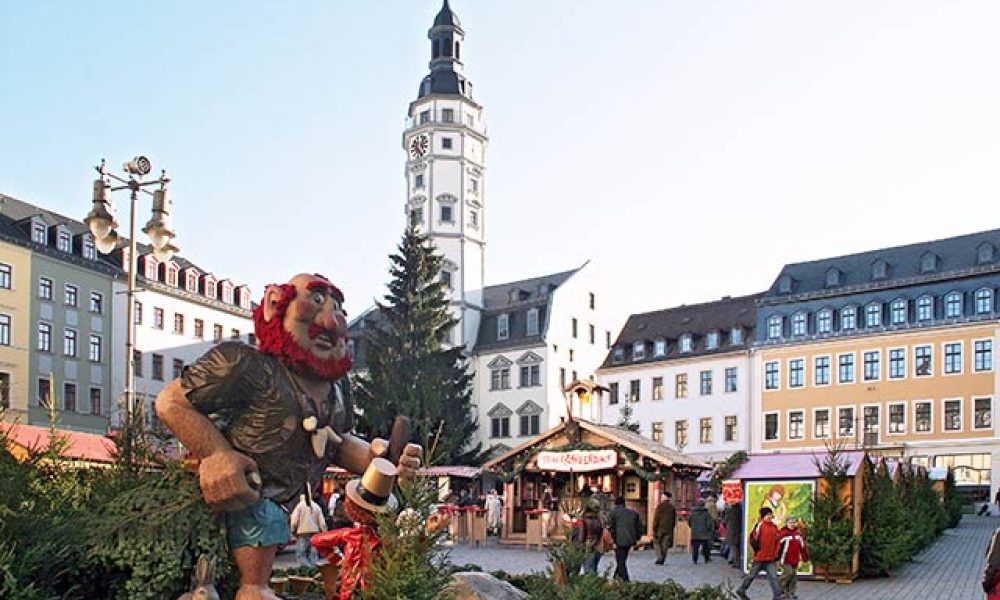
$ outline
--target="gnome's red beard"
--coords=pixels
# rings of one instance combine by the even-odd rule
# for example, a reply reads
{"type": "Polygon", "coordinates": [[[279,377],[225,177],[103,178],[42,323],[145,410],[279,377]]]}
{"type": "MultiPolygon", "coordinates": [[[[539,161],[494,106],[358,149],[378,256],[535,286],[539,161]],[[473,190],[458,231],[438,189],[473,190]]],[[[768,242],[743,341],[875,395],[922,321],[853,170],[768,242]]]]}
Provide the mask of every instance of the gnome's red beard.
{"type": "MultiPolygon", "coordinates": [[[[254,314],[255,331],[259,350],[277,357],[293,371],[331,381],[338,379],[347,373],[353,367],[349,355],[339,358],[322,359],[300,345],[283,327],[284,312],[287,307],[286,300],[269,322],[263,318],[262,311],[258,309],[254,314]]],[[[310,335],[314,332],[311,326],[310,335]]]]}

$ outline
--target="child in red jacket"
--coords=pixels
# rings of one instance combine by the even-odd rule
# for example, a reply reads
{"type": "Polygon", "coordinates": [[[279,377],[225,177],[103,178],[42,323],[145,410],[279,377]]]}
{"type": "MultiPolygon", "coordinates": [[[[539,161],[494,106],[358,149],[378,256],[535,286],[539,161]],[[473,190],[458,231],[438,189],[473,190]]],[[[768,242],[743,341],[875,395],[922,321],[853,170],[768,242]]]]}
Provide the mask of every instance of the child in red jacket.
{"type": "Polygon", "coordinates": [[[779,531],[779,559],[782,569],[779,581],[780,586],[785,598],[799,598],[796,594],[797,588],[797,570],[800,562],[809,562],[809,554],[804,534],[798,527],[797,517],[789,517],[784,528],[779,531]]]}

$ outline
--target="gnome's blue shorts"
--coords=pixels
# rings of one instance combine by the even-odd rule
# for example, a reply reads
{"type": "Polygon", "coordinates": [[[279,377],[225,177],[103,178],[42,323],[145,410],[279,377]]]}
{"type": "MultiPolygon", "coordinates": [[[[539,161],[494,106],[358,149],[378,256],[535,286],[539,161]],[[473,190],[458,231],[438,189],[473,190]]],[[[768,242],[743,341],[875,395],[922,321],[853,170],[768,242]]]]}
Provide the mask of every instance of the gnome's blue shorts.
{"type": "Polygon", "coordinates": [[[226,525],[228,542],[231,548],[246,546],[258,547],[263,546],[272,546],[286,543],[289,539],[291,534],[288,522],[288,515],[279,505],[270,499],[260,498],[256,503],[238,512],[226,513],[226,525]]]}

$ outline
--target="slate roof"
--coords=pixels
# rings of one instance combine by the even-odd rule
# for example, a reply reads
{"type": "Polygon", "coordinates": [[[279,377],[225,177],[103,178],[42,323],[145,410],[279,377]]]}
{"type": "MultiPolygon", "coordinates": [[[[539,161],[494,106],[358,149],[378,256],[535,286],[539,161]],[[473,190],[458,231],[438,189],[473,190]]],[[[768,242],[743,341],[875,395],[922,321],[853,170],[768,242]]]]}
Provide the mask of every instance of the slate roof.
{"type": "Polygon", "coordinates": [[[434,26],[451,26],[460,28],[461,24],[456,14],[451,9],[448,0],[445,0],[442,7],[434,19],[434,26]]]}
{"type": "Polygon", "coordinates": [[[918,284],[923,282],[978,274],[983,271],[998,269],[997,261],[1000,244],[1000,228],[955,237],[886,248],[843,256],[785,265],[762,300],[761,304],[771,304],[803,299],[918,284]],[[930,251],[937,256],[937,265],[932,273],[921,272],[922,257],[930,251]],[[978,259],[978,248],[984,243],[992,244],[993,260],[982,264],[978,259]],[[881,259],[888,264],[885,278],[873,279],[873,263],[881,259]],[[831,267],[840,271],[840,285],[826,286],[826,276],[831,267]],[[791,292],[780,292],[780,281],[786,276],[792,279],[791,292]]]}
{"type": "Polygon", "coordinates": [[[483,292],[483,310],[474,351],[495,350],[539,342],[544,338],[548,319],[549,303],[553,292],[579,270],[574,269],[568,271],[486,287],[483,292]],[[539,335],[528,336],[526,327],[527,311],[531,308],[537,308],[539,312],[539,335]],[[497,317],[502,314],[509,314],[509,337],[505,340],[499,340],[497,334],[497,317]]]}
{"type": "Polygon", "coordinates": [[[650,312],[631,315],[608,354],[601,368],[657,362],[667,360],[730,352],[736,349],[747,350],[753,336],[756,319],[756,303],[763,295],[759,293],[735,298],[728,297],[715,301],[691,305],[686,305],[650,312]],[[743,329],[743,344],[736,346],[729,344],[729,331],[737,326],[743,329]],[[667,341],[667,351],[664,356],[654,357],[652,343],[659,338],[667,341]],[[632,360],[634,342],[646,342],[645,358],[637,361],[632,360]],[[685,334],[692,335],[692,348],[690,352],[679,352],[678,340],[685,334]],[[707,334],[713,331],[719,332],[719,346],[713,350],[706,347],[707,334]],[[623,348],[623,361],[614,362],[613,357],[616,348],[623,348]]]}

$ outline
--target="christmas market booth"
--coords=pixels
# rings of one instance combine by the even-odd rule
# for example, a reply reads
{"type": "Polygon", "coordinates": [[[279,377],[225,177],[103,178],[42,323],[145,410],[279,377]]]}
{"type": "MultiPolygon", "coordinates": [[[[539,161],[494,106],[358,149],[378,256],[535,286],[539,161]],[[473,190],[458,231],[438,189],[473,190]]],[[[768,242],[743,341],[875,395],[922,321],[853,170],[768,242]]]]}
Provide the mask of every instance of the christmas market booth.
{"type": "Polygon", "coordinates": [[[690,506],[697,500],[697,475],[710,466],[626,429],[570,417],[554,428],[494,458],[483,465],[483,470],[492,472],[503,485],[504,517],[501,543],[540,545],[549,537],[562,538],[562,529],[555,524],[569,516],[578,516],[587,497],[591,495],[603,511],[610,511],[615,497],[624,496],[626,505],[639,513],[648,541],[651,537],[654,510],[666,491],[672,491],[677,507],[690,506]]]}

